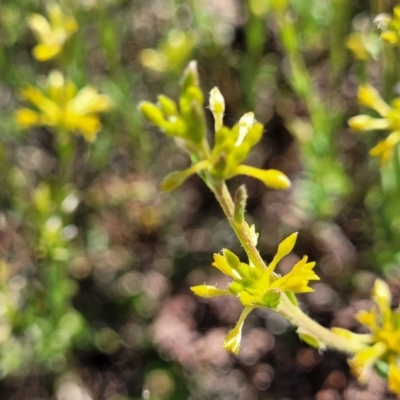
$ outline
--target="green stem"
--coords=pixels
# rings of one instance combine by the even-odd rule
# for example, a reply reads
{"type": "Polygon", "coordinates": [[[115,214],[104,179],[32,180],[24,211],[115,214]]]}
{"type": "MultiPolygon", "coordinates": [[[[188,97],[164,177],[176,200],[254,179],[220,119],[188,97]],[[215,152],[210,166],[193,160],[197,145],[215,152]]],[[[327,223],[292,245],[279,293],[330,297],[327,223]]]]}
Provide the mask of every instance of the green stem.
{"type": "Polygon", "coordinates": [[[283,295],[276,311],[278,312],[287,319],[294,325],[300,327],[314,336],[319,341],[326,345],[327,347],[350,354],[353,354],[367,347],[365,343],[357,342],[348,339],[337,335],[330,330],[322,326],[305,314],[299,307],[294,305],[286,295],[283,295]]]}
{"type": "Polygon", "coordinates": [[[235,221],[234,214],[235,209],[234,202],[226,186],[225,182],[215,182],[210,179],[210,187],[221,206],[232,228],[237,236],[249,259],[255,266],[262,270],[268,268],[261,257],[254,243],[251,232],[248,225],[245,221],[238,223],[235,221]]]}

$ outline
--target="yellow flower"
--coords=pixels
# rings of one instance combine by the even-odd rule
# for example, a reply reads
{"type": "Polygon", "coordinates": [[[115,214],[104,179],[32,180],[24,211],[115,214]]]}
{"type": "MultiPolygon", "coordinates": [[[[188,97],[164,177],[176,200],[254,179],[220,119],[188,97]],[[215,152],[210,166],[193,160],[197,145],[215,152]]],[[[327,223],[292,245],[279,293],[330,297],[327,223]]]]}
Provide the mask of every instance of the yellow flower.
{"type": "Polygon", "coordinates": [[[140,56],[140,60],[143,66],[154,71],[161,73],[180,71],[184,65],[187,63],[195,45],[195,41],[193,35],[183,31],[172,29],[168,34],[164,42],[161,44],[157,50],[148,48],[141,51],[140,56]]]}
{"type": "Polygon", "coordinates": [[[375,33],[363,31],[365,32],[353,32],[348,35],[345,42],[346,47],[350,50],[354,58],[363,61],[368,61],[371,57],[375,59],[379,51],[380,44],[378,36],[377,37],[375,33]]]}
{"type": "Polygon", "coordinates": [[[396,6],[393,10],[393,16],[386,14],[380,14],[376,17],[374,21],[378,28],[382,31],[381,35],[381,39],[387,43],[394,45],[400,45],[400,6],[396,6]]]}
{"type": "Polygon", "coordinates": [[[98,93],[97,89],[87,86],[78,91],[74,83],[69,81],[65,81],[63,75],[58,71],[52,71],[49,75],[47,80],[45,89],[42,91],[36,87],[30,86],[25,87],[21,91],[22,98],[33,105],[36,109],[24,108],[20,109],[16,112],[15,117],[18,124],[23,128],[28,128],[32,126],[47,126],[55,128],[62,132],[80,133],[87,141],[92,142],[96,139],[96,135],[101,128],[98,113],[108,111],[111,107],[111,102],[108,96],[104,95],[98,93]]]}
{"type": "Polygon", "coordinates": [[[180,98],[179,106],[172,100],[164,96],[159,96],[159,105],[148,102],[142,102],[139,106],[142,115],[151,123],[159,127],[168,135],[179,139],[190,152],[197,148],[207,148],[207,156],[201,155],[200,160],[188,169],[174,172],[166,177],[162,185],[163,190],[171,190],[177,188],[191,175],[207,170],[214,179],[227,180],[237,175],[247,175],[262,181],[266,186],[273,189],[282,190],[288,189],[291,185],[289,178],[281,171],[274,169],[265,170],[242,164],[247,157],[250,151],[259,141],[262,137],[264,128],[262,124],[257,122],[252,112],[245,113],[231,129],[223,125],[223,117],[225,109],[225,101],[219,89],[215,87],[211,90],[209,100],[209,107],[214,117],[215,143],[210,155],[208,144],[204,143],[206,127],[204,123],[205,118],[203,114],[203,95],[198,85],[197,69],[195,63],[190,63],[185,76],[183,87],[183,92],[180,98]]]}
{"type": "Polygon", "coordinates": [[[41,15],[36,13],[31,14],[28,18],[28,24],[35,34],[39,42],[33,49],[33,56],[39,61],[46,61],[52,59],[61,52],[66,42],[78,28],[76,20],[73,17],[65,15],[58,4],[54,2],[50,2],[47,6],[48,19],[41,15]]]}
{"type": "Polygon", "coordinates": [[[239,351],[241,334],[241,330],[245,319],[251,310],[256,307],[265,307],[274,309],[278,306],[282,293],[286,292],[299,293],[310,292],[314,289],[308,286],[310,280],[320,280],[313,270],[315,262],[307,262],[306,256],[294,265],[291,271],[282,277],[275,273],[274,271],[279,262],[293,250],[297,237],[297,233],[294,233],[282,241],[278,247],[277,253],[266,269],[261,270],[250,263],[242,263],[236,255],[227,249],[223,249],[222,254],[214,254],[214,262],[212,265],[226,275],[233,279],[226,289],[219,289],[213,286],[203,285],[196,286],[191,288],[195,294],[205,298],[228,295],[235,295],[245,308],[236,326],[228,335],[224,343],[224,347],[235,354],[239,351]]]}
{"type": "Polygon", "coordinates": [[[361,340],[370,346],[356,353],[353,358],[349,360],[349,364],[354,375],[362,382],[366,382],[372,369],[378,361],[383,362],[389,366],[387,374],[389,387],[395,393],[400,394],[400,371],[399,367],[400,359],[400,309],[392,310],[391,305],[392,297],[389,289],[385,282],[378,279],[374,285],[371,296],[376,306],[369,311],[362,311],[358,313],[357,320],[371,331],[371,334],[365,335],[360,335],[354,334],[346,330],[337,328],[333,329],[334,333],[340,336],[345,337],[349,340],[361,340]]]}
{"type": "Polygon", "coordinates": [[[392,157],[394,149],[400,141],[400,98],[394,99],[390,105],[383,100],[377,90],[368,84],[364,84],[359,87],[358,94],[358,101],[360,105],[370,108],[379,114],[382,118],[375,118],[368,115],[360,115],[350,118],[348,122],[351,129],[358,132],[373,130],[388,130],[392,132],[385,139],[380,141],[370,150],[369,154],[378,157],[382,163],[389,161],[392,157]]]}

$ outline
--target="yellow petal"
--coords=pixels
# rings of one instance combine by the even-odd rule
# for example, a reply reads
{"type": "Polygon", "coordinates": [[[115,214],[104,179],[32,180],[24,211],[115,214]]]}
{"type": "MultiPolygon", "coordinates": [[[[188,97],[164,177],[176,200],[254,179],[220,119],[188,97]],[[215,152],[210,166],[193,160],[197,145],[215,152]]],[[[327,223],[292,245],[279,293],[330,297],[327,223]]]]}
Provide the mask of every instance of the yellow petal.
{"type": "Polygon", "coordinates": [[[200,297],[207,298],[209,298],[219,296],[232,295],[232,293],[227,290],[220,289],[214,286],[206,285],[197,285],[199,286],[194,286],[190,288],[193,292],[195,294],[200,297]]]}
{"type": "Polygon", "coordinates": [[[160,72],[164,72],[168,70],[168,61],[166,57],[162,54],[155,50],[151,49],[145,49],[141,51],[140,56],[140,60],[143,66],[149,69],[156,70],[154,71],[160,72]]]}
{"type": "Polygon", "coordinates": [[[371,295],[372,299],[374,302],[378,307],[381,313],[383,313],[388,310],[390,310],[392,297],[390,290],[388,286],[383,280],[377,279],[376,279],[373,287],[371,295]]]}
{"type": "Polygon", "coordinates": [[[249,313],[253,310],[253,307],[245,307],[241,314],[241,315],[236,325],[227,335],[224,341],[223,346],[226,351],[234,353],[236,355],[239,353],[241,341],[242,334],[242,330],[244,322],[249,313]]]}
{"type": "Polygon", "coordinates": [[[252,306],[258,302],[258,298],[257,297],[250,294],[246,291],[242,291],[238,294],[238,298],[242,305],[246,307],[248,306],[252,306]]]}
{"type": "Polygon", "coordinates": [[[362,105],[370,108],[378,112],[380,115],[385,116],[390,110],[389,106],[381,97],[379,93],[375,88],[368,84],[363,84],[359,86],[357,97],[358,95],[358,102],[362,105]]]}
{"type": "Polygon", "coordinates": [[[400,370],[397,365],[394,358],[390,363],[389,371],[388,380],[389,389],[395,393],[400,395],[400,370]]]}
{"type": "Polygon", "coordinates": [[[99,94],[95,88],[88,86],[86,86],[78,92],[76,96],[70,103],[68,106],[71,111],[82,115],[92,113],[104,112],[110,109],[112,105],[110,98],[108,96],[99,94]]]}
{"type": "Polygon", "coordinates": [[[238,123],[238,137],[234,147],[236,147],[240,146],[243,142],[247,134],[252,127],[256,121],[255,122],[254,113],[252,112],[248,112],[241,117],[238,123]]]}
{"type": "Polygon", "coordinates": [[[234,170],[231,176],[238,175],[246,175],[260,180],[268,187],[278,190],[284,190],[288,189],[291,185],[289,178],[282,172],[278,170],[273,169],[265,170],[245,165],[238,165],[234,170]]]}
{"type": "Polygon", "coordinates": [[[393,45],[398,43],[400,38],[398,33],[394,31],[388,30],[389,31],[382,32],[380,36],[382,40],[383,40],[388,43],[393,45]]]}
{"type": "Polygon", "coordinates": [[[80,116],[75,116],[71,114],[68,118],[66,127],[73,132],[75,130],[81,133],[85,140],[91,143],[95,141],[97,134],[101,129],[101,125],[99,120],[97,116],[92,115],[80,116]]]}
{"type": "Polygon", "coordinates": [[[360,132],[369,130],[388,129],[389,127],[389,123],[386,119],[382,119],[374,118],[370,116],[366,115],[360,115],[353,117],[348,120],[348,124],[351,129],[357,132],[360,132]]]}
{"type": "Polygon", "coordinates": [[[227,261],[225,257],[219,254],[214,254],[214,262],[212,265],[218,269],[224,274],[231,277],[236,280],[240,280],[242,278],[241,277],[238,272],[231,267],[227,261]]]}
{"type": "Polygon", "coordinates": [[[357,378],[360,382],[365,383],[369,376],[372,367],[379,358],[386,352],[387,348],[382,342],[379,342],[366,349],[361,350],[355,354],[353,358],[348,361],[352,372],[357,378]]]}
{"type": "Polygon", "coordinates": [[[32,52],[34,57],[39,61],[43,61],[41,62],[47,61],[53,58],[58,54],[59,54],[62,48],[60,44],[57,43],[49,44],[44,43],[40,43],[34,47],[32,52]]]}
{"type": "Polygon", "coordinates": [[[356,318],[361,324],[367,327],[372,331],[376,331],[378,329],[377,320],[378,317],[375,309],[372,309],[372,310],[368,312],[363,310],[357,313],[356,318]]]}
{"type": "Polygon", "coordinates": [[[396,146],[400,141],[400,131],[395,131],[390,134],[386,139],[381,141],[369,151],[369,155],[379,157],[381,162],[386,162],[392,159],[394,146],[396,146]]]}
{"type": "Polygon", "coordinates": [[[52,30],[49,21],[43,16],[39,14],[33,13],[28,17],[27,21],[29,26],[33,31],[37,37],[39,41],[44,42],[50,37],[53,35],[52,30]]]}
{"type": "Polygon", "coordinates": [[[21,109],[16,111],[15,115],[15,119],[18,124],[19,125],[23,128],[27,128],[35,125],[39,125],[39,121],[40,119],[38,114],[32,110],[27,108],[23,108],[21,109]]]}
{"type": "Polygon", "coordinates": [[[64,27],[68,37],[69,37],[78,30],[78,25],[75,19],[71,17],[66,17],[64,24],[64,27]]]}
{"type": "Polygon", "coordinates": [[[64,16],[62,11],[60,7],[56,2],[52,1],[47,4],[47,12],[50,22],[53,27],[57,27],[62,26],[64,16]]]}
{"type": "Polygon", "coordinates": [[[46,114],[55,116],[59,111],[59,107],[52,101],[45,96],[43,94],[40,90],[32,86],[27,86],[21,90],[21,94],[23,98],[31,103],[46,114]]]}

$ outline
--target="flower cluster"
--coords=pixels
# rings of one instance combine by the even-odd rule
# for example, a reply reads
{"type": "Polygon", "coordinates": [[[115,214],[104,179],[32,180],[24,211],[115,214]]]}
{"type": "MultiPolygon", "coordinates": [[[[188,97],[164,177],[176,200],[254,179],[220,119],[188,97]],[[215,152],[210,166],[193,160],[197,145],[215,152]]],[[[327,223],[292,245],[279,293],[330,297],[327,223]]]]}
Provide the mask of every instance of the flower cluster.
{"type": "Polygon", "coordinates": [[[333,328],[333,332],[350,340],[365,342],[370,346],[357,352],[349,362],[352,371],[357,378],[362,382],[366,382],[373,367],[379,368],[379,372],[388,377],[389,388],[395,393],[400,394],[400,309],[392,310],[391,305],[392,299],[390,291],[386,283],[381,280],[376,280],[371,296],[376,306],[369,311],[361,311],[357,316],[357,320],[372,332],[364,335],[355,334],[343,329],[337,328],[333,328]]]}
{"type": "Polygon", "coordinates": [[[204,111],[204,97],[199,85],[196,63],[191,62],[185,72],[178,106],[173,100],[165,96],[158,96],[158,105],[148,102],[142,102],[139,107],[141,112],[146,119],[164,131],[166,135],[173,137],[179,141],[192,156],[193,166],[183,171],[177,171],[168,175],[163,182],[162,187],[164,191],[171,190],[181,185],[189,176],[204,171],[208,172],[211,178],[220,181],[229,179],[237,175],[246,175],[254,177],[260,180],[266,185],[275,189],[287,189],[290,185],[290,181],[284,173],[275,169],[265,170],[241,164],[247,157],[252,147],[258,143],[263,133],[263,125],[255,121],[254,114],[250,112],[244,115],[234,127],[230,128],[223,125],[223,116],[225,109],[225,100],[217,87],[210,92],[210,102],[209,107],[215,119],[215,142],[212,151],[206,139],[206,125],[204,111]]]}
{"type": "Polygon", "coordinates": [[[400,6],[396,6],[393,10],[393,16],[386,14],[380,14],[376,17],[374,21],[378,28],[382,31],[380,36],[382,40],[390,44],[395,45],[400,45],[400,6]]]}
{"type": "Polygon", "coordinates": [[[53,71],[49,74],[44,91],[32,86],[27,86],[21,90],[22,98],[33,105],[36,109],[24,108],[18,110],[15,115],[17,123],[23,128],[35,126],[47,126],[55,128],[62,132],[80,133],[87,141],[92,142],[96,139],[96,134],[100,130],[101,126],[97,113],[108,111],[111,106],[111,102],[108,96],[98,93],[97,89],[87,86],[78,91],[74,83],[65,80],[63,75],[58,71],[53,71]]]}
{"type": "Polygon", "coordinates": [[[368,84],[364,84],[359,87],[358,94],[358,101],[360,105],[367,107],[377,112],[382,118],[377,118],[367,115],[360,115],[350,118],[348,122],[349,126],[355,131],[359,132],[373,130],[388,130],[392,132],[389,135],[370,150],[370,155],[379,157],[382,163],[391,159],[394,147],[400,142],[400,98],[395,98],[390,105],[383,100],[377,90],[368,84]]]}
{"type": "Polygon", "coordinates": [[[47,61],[60,54],[66,42],[76,31],[78,27],[76,20],[71,16],[65,16],[59,5],[54,2],[50,2],[47,6],[48,19],[41,15],[36,13],[31,14],[28,20],[28,24],[35,34],[39,42],[33,49],[33,56],[39,61],[47,61]]]}
{"type": "MultiPolygon", "coordinates": [[[[283,276],[278,275],[274,271],[280,261],[293,250],[298,234],[294,233],[281,242],[273,259],[266,269],[262,270],[254,266],[251,262],[247,263],[240,262],[239,258],[229,250],[224,249],[221,254],[215,254],[213,266],[234,280],[224,290],[214,286],[204,285],[195,286],[190,289],[197,295],[206,298],[227,295],[233,295],[237,297],[244,307],[243,311],[236,326],[229,332],[224,342],[224,348],[236,354],[240,351],[241,333],[244,321],[248,314],[256,307],[266,307],[275,310],[279,304],[282,293],[302,293],[314,291],[309,285],[310,280],[320,280],[313,270],[316,262],[309,262],[306,255],[293,266],[290,272],[283,276]]],[[[253,240],[257,239],[252,228],[253,240]]]]}

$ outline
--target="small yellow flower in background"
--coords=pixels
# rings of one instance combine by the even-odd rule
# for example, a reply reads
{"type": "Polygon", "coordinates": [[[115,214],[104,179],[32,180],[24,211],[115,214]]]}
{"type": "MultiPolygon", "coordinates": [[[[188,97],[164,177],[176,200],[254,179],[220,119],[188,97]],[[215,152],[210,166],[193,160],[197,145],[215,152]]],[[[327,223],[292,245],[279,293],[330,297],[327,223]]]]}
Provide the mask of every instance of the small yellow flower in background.
{"type": "Polygon", "coordinates": [[[374,21],[377,26],[382,32],[380,36],[383,41],[392,45],[400,45],[400,6],[396,6],[393,10],[393,16],[386,14],[380,14],[376,17],[374,21]]]}
{"type": "Polygon", "coordinates": [[[370,345],[368,348],[361,350],[355,354],[353,358],[349,360],[349,364],[353,373],[361,382],[365,383],[368,379],[370,372],[377,362],[382,361],[388,366],[387,374],[390,390],[400,395],[400,309],[391,310],[391,305],[392,297],[389,289],[387,285],[384,281],[377,279],[373,288],[371,297],[375,304],[375,307],[369,311],[362,311],[358,313],[357,320],[371,331],[371,334],[365,335],[354,334],[346,330],[338,328],[331,329],[338,335],[346,338],[349,340],[362,340],[370,345]]]}
{"type": "Polygon", "coordinates": [[[400,98],[395,98],[389,106],[381,97],[378,91],[369,84],[364,84],[359,87],[358,94],[358,103],[363,106],[367,107],[377,112],[383,118],[377,118],[366,115],[360,115],[350,118],[348,122],[351,129],[358,132],[373,130],[387,130],[391,131],[387,138],[381,141],[374,147],[370,151],[370,155],[378,157],[382,163],[386,162],[392,158],[394,148],[400,141],[400,98]]]}
{"type": "Polygon", "coordinates": [[[23,128],[28,128],[34,126],[48,126],[56,129],[62,132],[79,133],[89,142],[93,142],[96,138],[97,134],[101,128],[101,124],[99,120],[98,113],[108,111],[111,107],[111,101],[108,96],[101,94],[93,87],[87,86],[78,91],[74,83],[70,81],[65,81],[64,76],[58,71],[52,71],[49,75],[47,80],[45,89],[43,91],[33,86],[27,86],[21,90],[22,98],[33,105],[36,109],[26,108],[21,108],[16,112],[15,117],[18,124],[23,128]]]}
{"type": "Polygon", "coordinates": [[[39,42],[33,49],[33,56],[39,61],[47,61],[58,55],[62,50],[66,42],[73,34],[77,30],[78,26],[76,21],[73,17],[65,15],[58,4],[54,2],[50,2],[47,6],[48,19],[41,15],[36,13],[31,14],[28,18],[28,24],[35,34],[39,42]]]}
{"type": "Polygon", "coordinates": [[[214,286],[204,285],[194,286],[191,289],[196,295],[207,298],[219,296],[232,295],[236,296],[244,307],[244,309],[235,328],[230,331],[225,339],[224,346],[226,350],[237,354],[240,348],[241,333],[244,321],[248,314],[256,307],[265,307],[274,309],[278,306],[281,294],[285,292],[300,293],[304,293],[314,291],[309,285],[310,280],[320,280],[313,270],[316,262],[308,262],[306,255],[300,261],[295,264],[290,272],[282,277],[274,272],[279,262],[293,250],[297,237],[297,233],[294,233],[282,241],[278,247],[277,253],[266,269],[261,270],[250,263],[249,264],[241,262],[235,254],[225,248],[221,254],[214,254],[214,262],[212,265],[226,275],[233,279],[226,289],[220,289],[214,286]]]}
{"type": "Polygon", "coordinates": [[[182,31],[173,28],[168,34],[164,42],[160,45],[158,49],[145,49],[140,52],[140,60],[143,66],[154,71],[161,73],[180,71],[182,68],[188,61],[195,45],[195,41],[192,34],[182,31]]]}
{"type": "Polygon", "coordinates": [[[366,31],[368,32],[353,32],[348,35],[346,39],[345,44],[352,54],[354,58],[362,61],[366,61],[372,58],[376,59],[380,50],[380,42],[379,38],[375,33],[366,31]]]}

